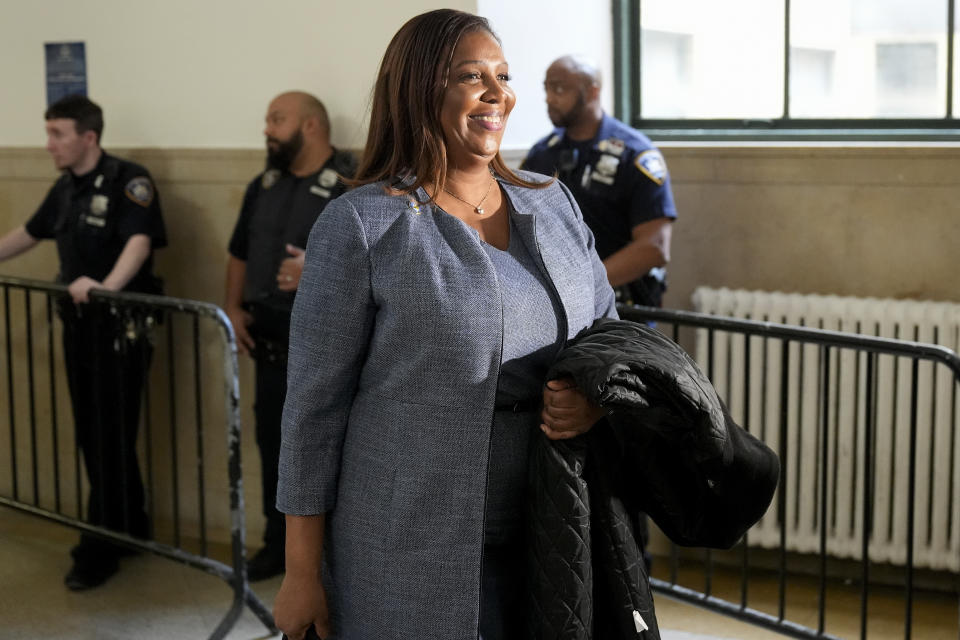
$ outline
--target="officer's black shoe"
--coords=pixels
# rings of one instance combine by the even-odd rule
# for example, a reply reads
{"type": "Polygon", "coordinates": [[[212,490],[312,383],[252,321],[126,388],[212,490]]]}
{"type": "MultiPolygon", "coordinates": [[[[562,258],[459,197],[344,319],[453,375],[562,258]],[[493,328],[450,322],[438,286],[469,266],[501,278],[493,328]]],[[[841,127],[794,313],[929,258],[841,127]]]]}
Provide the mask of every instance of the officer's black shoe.
{"type": "Polygon", "coordinates": [[[283,573],[285,569],[285,561],[283,548],[279,549],[269,546],[265,546],[258,551],[247,563],[247,571],[249,582],[258,581],[267,579],[283,573]]]}
{"type": "Polygon", "coordinates": [[[73,565],[65,577],[64,582],[68,589],[72,591],[80,591],[97,587],[104,583],[119,570],[119,563],[118,558],[109,556],[95,559],[83,554],[76,554],[73,565]]]}

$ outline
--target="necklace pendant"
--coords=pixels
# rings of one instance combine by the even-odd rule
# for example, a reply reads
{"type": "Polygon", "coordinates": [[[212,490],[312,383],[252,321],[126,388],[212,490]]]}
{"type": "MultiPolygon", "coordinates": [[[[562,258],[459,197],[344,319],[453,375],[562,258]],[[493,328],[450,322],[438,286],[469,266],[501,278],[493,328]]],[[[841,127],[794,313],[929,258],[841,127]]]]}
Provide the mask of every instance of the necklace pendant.
{"type": "Polygon", "coordinates": [[[478,206],[475,208],[476,213],[480,214],[480,215],[484,214],[484,210],[482,207],[478,206]]]}

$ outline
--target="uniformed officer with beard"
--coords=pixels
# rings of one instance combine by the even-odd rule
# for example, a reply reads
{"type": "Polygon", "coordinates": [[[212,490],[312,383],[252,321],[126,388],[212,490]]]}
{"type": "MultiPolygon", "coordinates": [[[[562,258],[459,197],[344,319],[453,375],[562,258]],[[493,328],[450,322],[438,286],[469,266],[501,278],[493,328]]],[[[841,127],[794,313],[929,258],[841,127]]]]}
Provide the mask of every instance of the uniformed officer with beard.
{"type": "Polygon", "coordinates": [[[275,507],[281,430],[280,425],[286,390],[286,363],[290,316],[303,265],[304,249],[313,224],[328,202],[346,190],[339,176],[352,177],[356,164],[352,155],[330,146],[330,122],[324,105],[314,96],[301,92],[287,92],[276,97],[267,108],[265,131],[267,151],[267,169],[249,183],[230,243],[226,288],[226,310],[236,332],[239,353],[252,355],[256,364],[255,414],[257,442],[261,458],[263,509],[266,521],[262,548],[248,561],[249,580],[263,580],[284,571],[284,517],[275,507]]]}
{"type": "Polygon", "coordinates": [[[595,237],[597,253],[605,265],[610,284],[615,287],[620,302],[659,306],[665,285],[665,268],[670,256],[671,224],[677,217],[666,164],[660,152],[646,136],[603,112],[600,102],[601,79],[598,68],[583,60],[566,55],[554,61],[548,68],[544,85],[549,116],[556,129],[533,146],[522,165],[524,169],[558,177],[571,191],[595,237]]]}
{"type": "MultiPolygon", "coordinates": [[[[46,113],[47,150],[62,173],[34,215],[23,225],[0,237],[0,262],[27,251],[43,239],[55,239],[60,262],[58,280],[68,286],[69,298],[57,302],[63,324],[64,356],[77,438],[89,482],[88,522],[140,537],[149,536],[149,525],[144,506],[144,491],[135,449],[139,419],[140,396],[153,350],[141,316],[112,312],[107,304],[88,304],[91,289],[160,294],[160,282],[152,273],[152,251],[167,245],[156,188],[149,173],[139,165],[107,154],[99,145],[104,123],[101,108],[85,96],[73,95],[52,104],[46,113]]],[[[85,533],[71,552],[73,564],[64,581],[72,591],[99,586],[117,572],[123,549],[85,533]]]]}

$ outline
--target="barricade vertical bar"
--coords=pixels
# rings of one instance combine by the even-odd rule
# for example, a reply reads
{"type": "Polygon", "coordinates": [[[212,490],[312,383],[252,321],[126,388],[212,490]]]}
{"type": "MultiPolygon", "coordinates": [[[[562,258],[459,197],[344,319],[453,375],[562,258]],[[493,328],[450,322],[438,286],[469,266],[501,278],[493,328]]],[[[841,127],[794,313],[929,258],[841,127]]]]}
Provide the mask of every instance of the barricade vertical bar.
{"type": "MultiPolygon", "coordinates": [[[[107,409],[100,399],[105,397],[103,386],[105,382],[105,376],[101,374],[105,369],[107,358],[100,347],[106,327],[100,322],[93,322],[92,327],[91,343],[98,346],[90,354],[94,360],[94,371],[100,373],[93,382],[95,398],[91,403],[96,409],[92,424],[88,424],[85,428],[93,431],[96,435],[94,439],[97,450],[97,471],[88,469],[88,476],[92,477],[96,474],[99,479],[98,485],[99,502],[101,513],[106,501],[105,464],[106,458],[104,448],[105,441],[103,427],[105,422],[104,415],[107,409]]],[[[77,313],[82,314],[85,310],[93,314],[93,308],[103,308],[105,304],[98,301],[91,301],[89,309],[80,306],[77,313]]],[[[74,364],[74,368],[79,370],[80,366],[79,361],[74,364]]],[[[73,340],[76,341],[77,336],[81,335],[79,328],[73,340]]],[[[91,500],[93,499],[91,481],[91,500]]],[[[88,453],[85,459],[90,458],[88,453]]]]}
{"type": "Polygon", "coordinates": [[[214,640],[224,637],[241,613],[244,602],[271,632],[276,633],[277,629],[270,613],[249,589],[246,574],[244,508],[241,465],[239,388],[239,372],[235,337],[229,320],[221,310],[218,315],[220,329],[225,333],[224,373],[226,413],[230,427],[228,431],[228,468],[230,480],[231,536],[234,573],[232,579],[235,594],[233,606],[210,638],[214,640]]]}
{"type": "Polygon", "coordinates": [[[40,502],[39,487],[38,453],[37,432],[33,347],[33,330],[31,300],[30,291],[24,288],[24,301],[26,333],[28,402],[28,409],[30,432],[33,496],[33,504],[38,507],[40,502]]]}
{"type": "MultiPolygon", "coordinates": [[[[114,338],[117,352],[114,358],[110,358],[118,383],[118,400],[114,408],[118,415],[120,456],[120,471],[121,497],[124,507],[130,504],[130,489],[128,481],[129,473],[127,450],[128,450],[127,416],[129,412],[128,403],[132,401],[128,396],[128,389],[124,376],[129,372],[125,371],[129,354],[129,349],[135,348],[134,344],[127,332],[128,328],[127,324],[130,320],[129,308],[115,309],[117,321],[114,338]]],[[[123,530],[129,531],[131,514],[129,509],[123,507],[123,530]]]]}
{"type": "MultiPolygon", "coordinates": [[[[744,338],[744,371],[743,404],[744,408],[742,428],[750,433],[751,417],[750,411],[751,405],[750,383],[751,379],[751,350],[750,346],[751,338],[747,334],[744,338]]],[[[748,602],[749,573],[749,531],[743,535],[742,543],[741,592],[741,608],[746,609],[748,602]]]]}
{"type": "Polygon", "coordinates": [[[181,530],[180,525],[178,462],[177,415],[176,388],[176,361],[174,347],[174,313],[168,313],[167,321],[168,333],[167,337],[168,355],[168,373],[170,416],[171,475],[172,483],[173,518],[174,535],[174,546],[180,547],[181,530]]]}
{"type": "MultiPolygon", "coordinates": [[[[703,552],[704,556],[704,593],[708,598],[711,594],[712,590],[713,558],[711,549],[705,548],[703,552]]],[[[708,329],[708,371],[707,378],[713,382],[715,373],[715,352],[716,348],[715,339],[715,331],[712,329],[708,329]]]]}
{"type": "MultiPolygon", "coordinates": [[[[927,476],[927,487],[936,487],[936,470],[938,466],[936,462],[937,422],[936,415],[938,383],[937,385],[938,369],[935,363],[931,363],[931,379],[930,386],[929,423],[932,427],[926,456],[927,476]]],[[[933,522],[934,502],[935,491],[931,489],[927,494],[927,502],[925,512],[925,522],[926,534],[925,545],[930,546],[933,536],[934,526],[933,522]]],[[[934,332],[933,343],[939,343],[939,328],[935,327],[934,332]]]]}
{"type": "Polygon", "coordinates": [[[678,578],[679,556],[679,551],[677,546],[675,543],[671,543],[670,548],[671,549],[670,556],[671,561],[670,580],[671,584],[677,584],[678,578]]]}
{"type": "Polygon", "coordinates": [[[916,469],[916,458],[918,419],[918,395],[919,359],[913,357],[911,369],[910,431],[909,448],[908,505],[907,544],[906,573],[905,635],[905,640],[910,640],[912,631],[913,575],[914,553],[916,469]]]}
{"type": "MultiPolygon", "coordinates": [[[[861,465],[866,464],[866,456],[862,459],[857,453],[861,444],[861,435],[857,427],[865,418],[865,412],[861,413],[860,401],[861,395],[861,385],[870,385],[869,379],[865,379],[864,367],[860,352],[854,350],[854,379],[853,426],[851,450],[853,459],[851,467],[851,477],[852,481],[851,490],[852,505],[855,504],[859,489],[858,482],[861,465]]],[[[849,520],[847,524],[851,532],[855,531],[858,514],[858,510],[854,507],[849,509],[849,520]]],[[[859,322],[857,328],[859,329],[859,322]]]]}
{"type": "MultiPolygon", "coordinates": [[[[885,533],[887,541],[894,539],[894,531],[897,520],[895,510],[895,491],[889,491],[888,503],[884,506],[887,510],[887,529],[885,533]]],[[[897,486],[896,449],[895,442],[891,442],[889,457],[887,461],[891,476],[890,485],[897,486]]],[[[893,358],[893,389],[899,389],[901,371],[899,358],[893,358]]],[[[891,416],[899,416],[899,393],[891,393],[891,416]]],[[[894,332],[895,338],[900,339],[898,325],[894,332]]]]}
{"type": "Polygon", "coordinates": [[[818,627],[818,632],[822,634],[825,629],[825,619],[827,575],[827,514],[829,443],[829,412],[830,406],[828,401],[830,389],[830,346],[821,346],[821,351],[822,384],[821,391],[823,395],[821,425],[822,437],[821,441],[820,488],[820,569],[818,627]]]}
{"type": "MultiPolygon", "coordinates": [[[[957,431],[960,426],[957,422],[958,414],[960,414],[960,404],[958,404],[958,388],[960,384],[953,384],[952,387],[950,407],[954,409],[949,413],[951,414],[949,460],[949,464],[948,468],[952,477],[955,472],[957,461],[955,456],[956,450],[957,431]]],[[[953,519],[948,517],[946,539],[952,539],[953,531],[953,519]]],[[[954,487],[953,483],[949,483],[948,492],[948,504],[954,504],[954,487]]],[[[960,345],[960,323],[955,328],[955,332],[953,344],[960,345]]],[[[960,613],[960,607],[958,607],[958,613],[960,613]]],[[[960,382],[960,377],[958,377],[958,382],[960,382]]]]}
{"type": "MultiPolygon", "coordinates": [[[[797,344],[796,407],[796,423],[793,459],[787,462],[788,466],[792,466],[798,495],[802,493],[804,486],[804,475],[806,470],[803,458],[803,430],[802,425],[806,424],[804,412],[805,405],[803,401],[804,393],[806,351],[803,344],[797,344]]],[[[799,528],[800,520],[801,500],[793,500],[792,505],[793,509],[792,528],[795,530],[799,528]]],[[[816,458],[814,462],[813,477],[816,478],[816,470],[815,465],[819,462],[816,458]]],[[[802,318],[799,326],[805,326],[802,318]]],[[[819,440],[819,431],[815,435],[819,440]]],[[[815,446],[815,450],[820,448],[815,446]]]]}
{"type": "Polygon", "coordinates": [[[48,350],[48,370],[50,401],[51,431],[53,456],[55,512],[61,513],[61,496],[60,479],[58,426],[55,355],[54,324],[51,297],[48,293],[46,297],[47,340],[48,350]]]}
{"type": "Polygon", "coordinates": [[[204,457],[202,409],[201,366],[199,330],[199,316],[193,315],[193,341],[195,396],[195,417],[197,452],[198,480],[198,508],[201,555],[207,556],[207,546],[205,500],[204,457]]]}
{"type": "MultiPolygon", "coordinates": [[[[786,531],[788,519],[786,493],[787,486],[786,477],[786,469],[787,465],[781,462],[778,492],[778,518],[780,522],[779,577],[779,600],[778,617],[780,621],[785,620],[786,579],[787,548],[786,543],[786,531]]],[[[783,338],[781,347],[782,351],[782,362],[780,400],[780,448],[779,455],[781,461],[787,460],[788,448],[788,409],[789,387],[789,350],[790,342],[783,338]]]]}
{"type": "Polygon", "coordinates": [[[151,406],[150,383],[150,364],[152,356],[152,324],[146,320],[154,316],[145,315],[144,326],[139,329],[146,332],[141,338],[146,341],[146,347],[140,350],[141,361],[140,365],[144,374],[141,391],[141,412],[144,428],[144,442],[146,477],[146,505],[148,516],[149,526],[152,530],[155,519],[155,495],[153,467],[151,406]]]}
{"type": "MultiPolygon", "coordinates": [[[[71,398],[71,415],[73,419],[74,427],[74,445],[73,449],[74,455],[74,467],[76,495],[76,505],[77,509],[76,516],[77,520],[82,520],[83,516],[82,475],[81,470],[80,447],[77,438],[77,432],[76,425],[77,419],[73,409],[72,396],[71,398]]],[[[67,368],[68,377],[74,377],[76,373],[75,368],[67,368]]],[[[68,381],[68,387],[76,383],[75,379],[72,381],[68,381]]],[[[66,346],[64,343],[64,356],[65,362],[67,357],[66,352],[66,346]]]]}
{"type": "Polygon", "coordinates": [[[9,286],[4,285],[4,315],[6,331],[7,382],[8,410],[10,437],[10,446],[12,490],[14,500],[19,500],[17,459],[15,407],[12,338],[12,329],[10,315],[10,305],[9,286]]]}
{"type": "MultiPolygon", "coordinates": [[[[676,544],[671,543],[670,548],[670,583],[676,586],[678,577],[679,552],[676,544]]],[[[674,343],[679,343],[679,323],[674,322],[671,326],[672,326],[671,336],[674,343]]]]}
{"type": "Polygon", "coordinates": [[[872,530],[873,471],[875,464],[873,453],[873,441],[875,413],[875,373],[877,354],[867,353],[866,377],[865,386],[864,433],[863,446],[864,453],[863,476],[863,515],[861,545],[862,566],[861,571],[861,615],[860,634],[861,640],[867,640],[870,563],[869,546],[872,530]]]}
{"type": "MultiPolygon", "coordinates": [[[[958,399],[957,393],[960,386],[960,374],[956,374],[956,383],[952,385],[950,408],[954,409],[951,412],[950,444],[949,457],[949,470],[952,478],[955,471],[956,460],[955,457],[957,430],[958,426],[957,421],[958,412],[960,412],[960,406],[957,401],[958,399]]],[[[960,324],[954,328],[954,335],[953,344],[960,345],[960,324]]],[[[947,532],[946,539],[952,539],[952,518],[947,518],[947,532]]],[[[950,482],[948,494],[948,504],[953,504],[954,497],[953,484],[950,482]]],[[[958,638],[960,638],[960,593],[958,593],[958,638]]],[[[954,0],[950,0],[952,9],[954,0]]]]}
{"type": "MultiPolygon", "coordinates": [[[[834,453],[834,460],[838,462],[841,449],[841,420],[840,411],[843,383],[843,374],[845,370],[843,366],[842,350],[838,348],[836,352],[835,365],[836,376],[833,380],[834,394],[832,403],[827,391],[823,402],[830,405],[829,409],[832,409],[832,424],[836,426],[832,431],[832,449],[834,453]]],[[[840,481],[839,483],[840,464],[835,463],[831,466],[830,471],[831,480],[830,487],[831,506],[829,519],[832,530],[836,530],[838,525],[839,495],[840,481]]],[[[824,416],[829,415],[830,411],[824,409],[824,416]]],[[[853,497],[855,489],[851,489],[851,497],[853,497]]],[[[851,449],[855,450],[855,439],[851,449]]],[[[826,419],[825,424],[831,424],[826,419]]],[[[855,476],[855,467],[852,472],[855,476]]]]}
{"type": "MultiPolygon", "coordinates": [[[[950,407],[952,407],[951,415],[949,459],[949,464],[948,468],[952,478],[955,471],[957,462],[956,457],[956,449],[957,431],[960,426],[957,422],[958,414],[960,414],[960,404],[958,404],[958,388],[960,384],[953,384],[952,387],[950,407]]],[[[948,517],[946,539],[952,539],[953,531],[953,519],[948,517]]],[[[948,492],[948,504],[954,504],[954,487],[953,483],[949,483],[948,492]]],[[[956,330],[958,334],[953,344],[960,344],[960,324],[956,330]]],[[[957,611],[960,612],[960,606],[957,611]]]]}

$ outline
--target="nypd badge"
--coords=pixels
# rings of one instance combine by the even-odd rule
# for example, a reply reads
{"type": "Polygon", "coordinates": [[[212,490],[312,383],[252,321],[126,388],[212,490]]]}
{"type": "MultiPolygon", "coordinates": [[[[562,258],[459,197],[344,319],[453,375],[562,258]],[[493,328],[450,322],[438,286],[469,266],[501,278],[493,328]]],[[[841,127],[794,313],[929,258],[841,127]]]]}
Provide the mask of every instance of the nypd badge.
{"type": "Polygon", "coordinates": [[[109,198],[107,195],[100,194],[96,194],[92,196],[90,203],[90,213],[96,216],[104,216],[108,210],[109,198]]]}
{"type": "Polygon", "coordinates": [[[138,176],[129,181],[125,188],[125,193],[129,199],[141,206],[146,207],[150,205],[154,197],[154,189],[151,180],[145,176],[138,176]]]}
{"type": "Polygon", "coordinates": [[[336,171],[330,168],[325,168],[318,177],[318,183],[325,188],[330,188],[336,185],[338,177],[336,171]]]}
{"type": "Polygon", "coordinates": [[[667,167],[664,159],[661,153],[655,149],[649,149],[639,154],[634,161],[635,166],[643,173],[657,184],[663,184],[668,175],[667,167]]]}
{"type": "Polygon", "coordinates": [[[597,162],[596,166],[596,170],[603,175],[614,176],[618,169],[620,161],[619,157],[614,155],[604,154],[603,153],[597,162]]]}
{"type": "Polygon", "coordinates": [[[264,189],[270,189],[279,179],[280,175],[280,171],[276,169],[269,169],[263,173],[261,180],[261,187],[264,189]]]}

